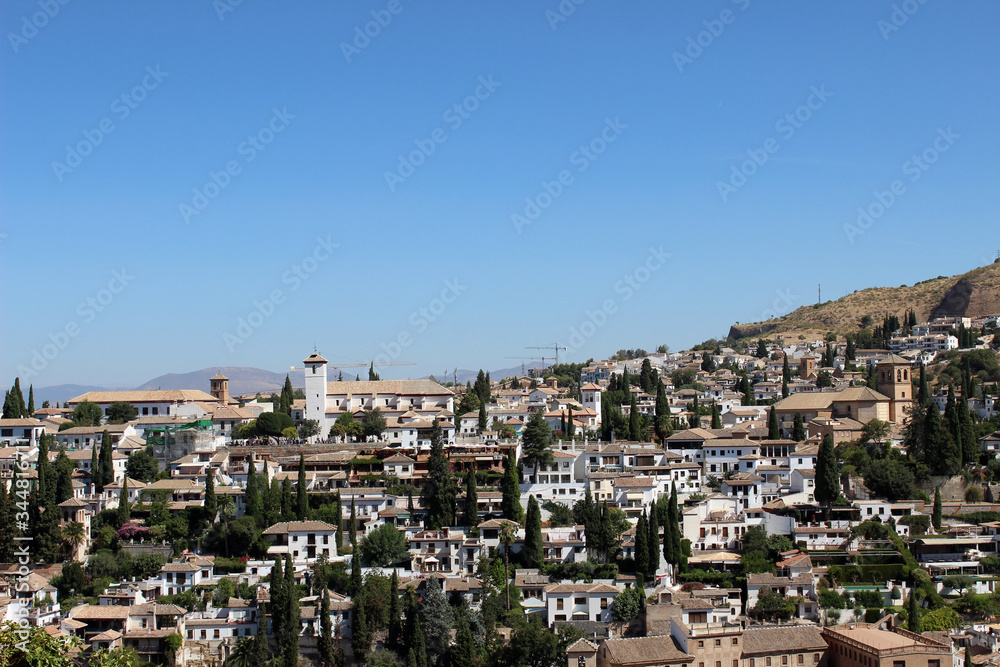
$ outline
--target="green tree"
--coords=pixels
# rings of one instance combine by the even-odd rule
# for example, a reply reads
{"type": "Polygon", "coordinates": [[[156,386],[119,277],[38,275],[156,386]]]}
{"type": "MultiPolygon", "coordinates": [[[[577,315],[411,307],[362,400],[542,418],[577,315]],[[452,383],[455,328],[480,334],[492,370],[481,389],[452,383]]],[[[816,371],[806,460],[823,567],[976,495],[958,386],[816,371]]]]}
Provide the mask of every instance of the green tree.
{"type": "Polygon", "coordinates": [[[117,520],[119,525],[123,525],[129,521],[130,517],[130,505],[128,499],[128,478],[127,476],[123,478],[122,488],[119,497],[119,503],[117,511],[118,515],[117,520]]]}
{"type": "Polygon", "coordinates": [[[431,530],[455,525],[457,488],[449,468],[449,461],[444,451],[442,431],[439,422],[435,419],[431,435],[431,452],[428,461],[428,472],[423,483],[421,491],[423,504],[427,511],[425,526],[431,530]]]}
{"type": "Polygon", "coordinates": [[[309,501],[307,493],[307,481],[305,469],[304,453],[300,453],[298,476],[297,477],[296,500],[296,516],[298,520],[303,521],[307,519],[309,515],[309,501]]]}
{"type": "Polygon", "coordinates": [[[27,408],[24,417],[33,417],[36,411],[33,390],[33,385],[29,385],[29,396],[27,408]]]}
{"type": "Polygon", "coordinates": [[[286,415],[291,416],[292,407],[294,400],[294,392],[288,375],[286,374],[285,382],[281,391],[278,409],[286,415]]]}
{"type": "Polygon", "coordinates": [[[356,658],[360,663],[364,663],[369,653],[374,635],[373,629],[369,625],[364,605],[357,605],[351,618],[352,626],[352,633],[351,642],[353,651],[356,658]]]}
{"type": "Polygon", "coordinates": [[[215,492],[214,479],[214,469],[209,468],[206,473],[206,480],[204,506],[206,515],[210,522],[214,522],[218,511],[218,504],[215,492]]]}
{"type": "Polygon", "coordinates": [[[919,634],[922,632],[921,625],[921,609],[916,597],[917,591],[913,589],[907,603],[907,619],[908,629],[912,632],[919,634]]]}
{"type": "Polygon", "coordinates": [[[465,510],[463,516],[463,525],[475,531],[479,523],[478,506],[478,492],[476,476],[474,470],[469,470],[466,475],[465,486],[465,510]]]}
{"type": "Polygon", "coordinates": [[[766,343],[764,339],[759,339],[757,345],[755,356],[762,359],[767,357],[768,353],[766,343]]]}
{"type": "Polygon", "coordinates": [[[100,461],[98,455],[98,446],[96,440],[91,453],[90,470],[91,483],[95,485],[96,492],[99,493],[103,490],[103,476],[100,470],[100,461]]]}
{"type": "Polygon", "coordinates": [[[294,423],[289,414],[282,412],[262,412],[256,420],[256,429],[257,435],[268,437],[279,437],[286,428],[294,428],[294,423]]]}
{"type": "Polygon", "coordinates": [[[505,464],[504,475],[501,479],[500,486],[502,495],[501,502],[501,510],[504,518],[519,523],[524,520],[522,507],[520,503],[520,490],[515,452],[512,447],[508,452],[505,464]]]}
{"type": "Polygon", "coordinates": [[[712,414],[711,429],[721,429],[722,427],[721,416],[719,407],[713,399],[712,406],[712,414]]]}
{"type": "Polygon", "coordinates": [[[429,653],[435,656],[441,656],[445,654],[450,643],[453,620],[453,612],[442,590],[438,579],[433,577],[426,580],[424,587],[420,615],[424,622],[423,628],[429,653]]]}
{"type": "Polygon", "coordinates": [[[138,414],[138,409],[132,404],[126,401],[117,401],[109,404],[107,415],[108,423],[113,424],[124,424],[137,418],[138,414]]]}
{"type": "Polygon", "coordinates": [[[797,442],[803,442],[806,438],[806,430],[805,430],[803,417],[800,412],[796,412],[794,416],[793,426],[791,435],[791,439],[797,442]]]}
{"type": "Polygon", "coordinates": [[[477,424],[479,432],[482,433],[486,431],[488,426],[488,417],[485,403],[484,405],[482,402],[479,407],[478,420],[477,424]]]}
{"type": "Polygon", "coordinates": [[[255,462],[253,460],[252,453],[247,456],[247,478],[245,492],[245,498],[246,514],[258,520],[261,516],[261,501],[259,486],[257,479],[255,462]]]}
{"type": "Polygon", "coordinates": [[[525,523],[524,554],[524,558],[528,567],[541,568],[544,563],[543,553],[544,549],[541,526],[540,508],[534,495],[530,495],[525,523]]]}
{"type": "Polygon", "coordinates": [[[390,594],[387,625],[387,636],[386,645],[392,650],[399,652],[403,649],[406,643],[404,636],[404,629],[399,597],[399,581],[397,572],[394,568],[390,580],[390,594]]]}
{"type": "Polygon", "coordinates": [[[636,572],[639,577],[648,573],[650,559],[648,533],[648,525],[645,508],[637,521],[634,543],[634,559],[636,572]]]}
{"type": "Polygon", "coordinates": [[[361,540],[359,546],[361,557],[369,566],[382,567],[387,567],[405,559],[408,554],[408,544],[405,534],[396,529],[391,523],[386,523],[373,530],[361,540]]]}
{"type": "Polygon", "coordinates": [[[648,573],[653,576],[659,568],[660,540],[660,535],[658,513],[655,503],[651,503],[648,516],[648,535],[647,539],[648,545],[647,549],[649,562],[648,573]]]}
{"type": "Polygon", "coordinates": [[[535,478],[542,467],[551,466],[554,460],[551,448],[552,437],[551,430],[540,411],[531,415],[522,435],[522,465],[533,469],[535,478]]]}
{"type": "Polygon", "coordinates": [[[832,435],[825,434],[821,443],[817,459],[815,497],[816,501],[826,506],[829,513],[830,504],[840,496],[840,483],[832,435]]]}
{"type": "Polygon", "coordinates": [[[781,438],[781,430],[777,414],[773,406],[768,410],[768,439],[776,440],[781,438]]]}
{"type": "Polygon", "coordinates": [[[611,615],[617,621],[623,623],[630,621],[637,616],[641,610],[644,597],[643,593],[638,587],[631,587],[625,589],[616,596],[611,604],[611,615]]]}
{"type": "Polygon", "coordinates": [[[453,665],[471,666],[476,664],[478,656],[478,651],[476,642],[471,631],[469,623],[465,613],[458,613],[455,625],[456,636],[455,644],[450,651],[450,663],[453,665]]]}
{"type": "Polygon", "coordinates": [[[113,442],[108,430],[104,430],[102,435],[100,455],[101,489],[114,482],[113,455],[113,442]]]}
{"type": "Polygon", "coordinates": [[[386,420],[380,409],[376,407],[370,411],[366,411],[362,419],[362,427],[365,437],[373,437],[376,439],[380,438],[382,434],[386,429],[387,425],[386,420]]]}
{"type": "Polygon", "coordinates": [[[74,408],[72,415],[72,421],[77,426],[96,426],[100,425],[103,415],[100,407],[95,403],[84,400],[77,404],[74,408]]]}
{"type": "Polygon", "coordinates": [[[940,531],[942,522],[942,503],[940,491],[940,487],[936,487],[935,490],[933,505],[932,523],[936,531],[940,531]]]}
{"type": "Polygon", "coordinates": [[[644,439],[640,431],[640,417],[638,409],[636,396],[633,394],[630,401],[630,407],[628,425],[629,430],[628,437],[629,439],[638,441],[644,439]]]}
{"type": "Polygon", "coordinates": [[[864,484],[874,495],[885,498],[892,502],[913,498],[916,491],[913,474],[909,467],[898,461],[885,459],[873,461],[864,475],[864,484]]]}
{"type": "MultiPolygon", "coordinates": [[[[145,450],[138,450],[131,453],[128,458],[126,464],[126,473],[130,478],[147,483],[152,482],[159,472],[159,461],[145,450]]],[[[95,447],[95,458],[96,456],[96,445],[95,447]]]]}

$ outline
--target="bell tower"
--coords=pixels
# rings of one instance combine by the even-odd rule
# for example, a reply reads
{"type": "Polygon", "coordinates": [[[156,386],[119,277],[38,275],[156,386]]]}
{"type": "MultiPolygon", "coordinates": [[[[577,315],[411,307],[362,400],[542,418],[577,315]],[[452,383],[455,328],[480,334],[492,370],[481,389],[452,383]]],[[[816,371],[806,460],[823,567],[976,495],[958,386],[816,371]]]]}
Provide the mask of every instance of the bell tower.
{"type": "Polygon", "coordinates": [[[210,378],[210,394],[217,399],[222,406],[230,404],[229,387],[229,378],[220,373],[210,378]]]}
{"type": "Polygon", "coordinates": [[[890,399],[889,412],[889,420],[894,423],[901,423],[905,417],[907,408],[912,405],[913,397],[912,393],[911,362],[897,355],[892,354],[877,363],[877,391],[890,399]]]}

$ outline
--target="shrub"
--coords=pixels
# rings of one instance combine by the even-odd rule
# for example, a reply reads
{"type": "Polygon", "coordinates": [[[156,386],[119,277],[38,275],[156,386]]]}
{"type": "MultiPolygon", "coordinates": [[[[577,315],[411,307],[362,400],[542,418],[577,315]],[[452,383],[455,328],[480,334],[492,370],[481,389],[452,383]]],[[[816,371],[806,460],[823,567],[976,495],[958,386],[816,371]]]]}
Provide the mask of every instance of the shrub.
{"type": "Polygon", "coordinates": [[[821,607],[825,609],[846,609],[846,604],[844,598],[840,594],[835,591],[826,589],[819,592],[819,602],[821,607]]]}

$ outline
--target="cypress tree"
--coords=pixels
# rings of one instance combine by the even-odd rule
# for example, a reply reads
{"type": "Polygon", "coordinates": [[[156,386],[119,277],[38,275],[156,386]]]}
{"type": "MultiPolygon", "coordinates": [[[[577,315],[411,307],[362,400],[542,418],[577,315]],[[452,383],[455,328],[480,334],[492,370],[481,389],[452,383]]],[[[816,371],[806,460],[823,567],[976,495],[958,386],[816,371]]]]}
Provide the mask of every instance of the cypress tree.
{"type": "Polygon", "coordinates": [[[920,367],[918,390],[917,397],[919,403],[926,406],[931,400],[931,398],[927,382],[925,366],[922,361],[920,367]]]}
{"type": "Polygon", "coordinates": [[[783,359],[782,380],[782,397],[787,398],[789,394],[788,389],[788,383],[791,378],[790,368],[788,361],[787,354],[785,354],[783,359]]]}
{"type": "Polygon", "coordinates": [[[214,479],[214,470],[210,466],[206,473],[206,479],[204,507],[209,521],[214,523],[218,510],[218,505],[215,492],[214,479]]]}
{"type": "Polygon", "coordinates": [[[408,667],[428,667],[428,657],[426,651],[426,644],[423,631],[418,614],[415,614],[414,623],[415,629],[411,636],[411,646],[408,655],[408,667]]]}
{"type": "Polygon", "coordinates": [[[425,527],[432,530],[455,525],[455,514],[457,491],[455,483],[450,471],[448,458],[444,450],[442,432],[439,422],[435,419],[431,435],[431,452],[428,462],[428,472],[421,487],[421,496],[427,512],[425,527]]]}
{"type": "Polygon", "coordinates": [[[691,414],[689,417],[689,428],[699,428],[700,426],[699,399],[697,394],[695,394],[691,407],[691,414]]]}
{"type": "Polygon", "coordinates": [[[255,463],[252,459],[252,453],[247,456],[248,469],[245,496],[246,513],[259,521],[261,514],[261,500],[259,487],[257,481],[255,463]]]}
{"type": "Polygon", "coordinates": [[[108,430],[103,430],[100,454],[101,482],[101,489],[114,482],[113,455],[113,450],[111,437],[108,430]]]}
{"type": "Polygon", "coordinates": [[[648,531],[647,518],[645,508],[637,521],[634,543],[634,551],[635,555],[634,562],[637,576],[645,575],[650,570],[650,561],[648,531]]]}
{"type": "Polygon", "coordinates": [[[303,521],[307,519],[309,514],[309,502],[307,492],[307,482],[304,461],[304,454],[300,454],[299,467],[297,482],[297,507],[296,512],[298,520],[303,521]]]}
{"type": "Polygon", "coordinates": [[[50,499],[54,500],[55,492],[53,481],[51,478],[51,465],[49,458],[48,438],[43,435],[39,442],[37,457],[37,484],[39,495],[43,503],[47,503],[50,499]]]}
{"type": "Polygon", "coordinates": [[[458,666],[475,665],[477,652],[476,644],[471,631],[465,612],[461,612],[457,614],[455,627],[456,631],[456,637],[455,644],[449,652],[450,660],[450,664],[458,666]]]}
{"type": "Polygon", "coordinates": [[[269,584],[272,624],[272,631],[277,641],[279,648],[283,645],[285,622],[285,616],[287,609],[287,595],[285,589],[285,579],[283,571],[283,560],[281,556],[277,556],[269,576],[269,584]]]}
{"type": "Polygon", "coordinates": [[[803,417],[800,412],[796,412],[794,416],[793,427],[791,437],[791,439],[797,442],[800,442],[806,439],[806,430],[805,430],[803,417]]]}
{"type": "Polygon", "coordinates": [[[484,403],[481,403],[479,407],[478,417],[478,421],[477,425],[480,433],[487,431],[488,421],[486,406],[484,403]]]}
{"type": "Polygon", "coordinates": [[[573,411],[571,405],[568,409],[567,423],[567,427],[566,434],[572,439],[575,434],[575,426],[573,418],[573,411]]]}
{"type": "Polygon", "coordinates": [[[659,568],[660,552],[660,534],[658,516],[658,512],[655,503],[651,503],[649,508],[648,519],[648,542],[649,574],[654,575],[659,568]]]}
{"type": "Polygon", "coordinates": [[[933,504],[932,523],[934,528],[937,532],[941,529],[942,519],[942,504],[940,491],[940,487],[936,487],[933,504]]]}
{"type": "Polygon", "coordinates": [[[294,392],[288,375],[286,373],[286,378],[279,399],[279,410],[284,413],[290,416],[294,399],[294,392]]]}
{"type": "Polygon", "coordinates": [[[544,563],[544,550],[541,526],[540,508],[534,495],[530,495],[525,523],[524,553],[527,566],[541,568],[544,563]]]}
{"type": "Polygon", "coordinates": [[[907,621],[909,630],[917,634],[921,633],[920,607],[916,598],[916,588],[911,593],[907,607],[908,617],[907,621]]]}
{"type": "Polygon", "coordinates": [[[669,404],[666,397],[663,383],[657,380],[656,398],[655,403],[655,424],[656,434],[662,442],[667,436],[667,422],[670,416],[669,404]]]}
{"type": "Polygon", "coordinates": [[[672,489],[668,509],[668,521],[673,527],[671,534],[672,543],[671,550],[675,557],[674,564],[679,565],[682,561],[683,557],[681,541],[681,533],[680,514],[678,504],[678,497],[676,483],[672,483],[672,489]]]}
{"type": "Polygon", "coordinates": [[[123,480],[121,492],[120,491],[119,503],[117,513],[117,520],[119,525],[123,525],[129,521],[130,517],[130,509],[128,499],[128,478],[126,474],[123,480]]]}
{"type": "Polygon", "coordinates": [[[712,408],[712,414],[711,429],[722,429],[721,415],[719,407],[713,399],[712,408]]]}
{"type": "Polygon", "coordinates": [[[828,512],[831,504],[840,494],[840,483],[836,465],[836,458],[832,435],[827,433],[823,438],[818,452],[816,472],[816,485],[814,494],[816,501],[826,506],[828,512]]]}
{"type": "Polygon", "coordinates": [[[352,494],[350,520],[348,530],[349,539],[352,549],[356,549],[357,545],[356,526],[356,503],[355,498],[352,494]]]}
{"type": "Polygon", "coordinates": [[[404,645],[402,616],[399,597],[399,581],[397,572],[394,568],[390,582],[390,593],[388,617],[387,632],[387,646],[392,650],[398,652],[402,649],[404,645]]]}
{"type": "Polygon", "coordinates": [[[13,405],[13,418],[19,418],[29,416],[27,413],[27,409],[19,382],[19,377],[16,377],[11,392],[11,397],[13,405]]]}
{"type": "Polygon", "coordinates": [[[361,664],[365,663],[370,649],[373,637],[373,633],[366,616],[365,607],[366,606],[355,601],[354,610],[352,617],[352,647],[356,660],[361,664]]]}
{"type": "Polygon", "coordinates": [[[465,503],[465,509],[463,517],[463,524],[476,532],[479,521],[478,510],[478,493],[476,477],[474,470],[469,470],[466,475],[466,479],[465,490],[466,494],[465,503]]]}
{"type": "Polygon", "coordinates": [[[280,487],[281,497],[281,516],[282,520],[289,521],[293,519],[294,517],[292,506],[291,483],[289,478],[285,477],[282,482],[280,487]]]}
{"type": "Polygon", "coordinates": [[[336,657],[330,616],[329,591],[324,587],[321,602],[320,612],[321,616],[320,618],[321,632],[318,641],[318,649],[320,658],[320,662],[323,667],[335,667],[336,663],[336,657]]]}
{"type": "Polygon", "coordinates": [[[92,452],[90,466],[90,471],[91,483],[95,485],[95,491],[99,494],[103,489],[103,485],[102,483],[103,477],[100,471],[100,462],[98,456],[98,446],[95,440],[92,452]]]}
{"type": "Polygon", "coordinates": [[[290,554],[285,554],[285,585],[284,585],[286,609],[283,620],[285,624],[284,641],[281,647],[281,653],[286,667],[295,667],[298,663],[298,644],[300,629],[300,615],[298,599],[295,592],[294,575],[294,570],[290,554]]]}
{"type": "Polygon", "coordinates": [[[964,658],[963,667],[973,667],[973,661],[972,663],[971,653],[969,645],[966,645],[964,651],[964,658]]]}
{"type": "Polygon", "coordinates": [[[32,417],[35,412],[35,404],[33,392],[33,385],[29,385],[29,397],[27,409],[25,417],[32,417]]]}
{"type": "Polygon", "coordinates": [[[363,581],[361,569],[361,557],[356,545],[351,556],[351,569],[349,587],[351,597],[354,598],[361,593],[363,585],[363,581]]]}
{"type": "Polygon", "coordinates": [[[501,505],[503,518],[520,523],[524,520],[522,507],[520,503],[520,491],[516,460],[513,447],[508,452],[504,476],[501,480],[501,490],[502,494],[501,505]]]}
{"type": "Polygon", "coordinates": [[[781,439],[781,432],[778,417],[773,405],[769,408],[768,423],[768,439],[774,440],[781,439]]]}

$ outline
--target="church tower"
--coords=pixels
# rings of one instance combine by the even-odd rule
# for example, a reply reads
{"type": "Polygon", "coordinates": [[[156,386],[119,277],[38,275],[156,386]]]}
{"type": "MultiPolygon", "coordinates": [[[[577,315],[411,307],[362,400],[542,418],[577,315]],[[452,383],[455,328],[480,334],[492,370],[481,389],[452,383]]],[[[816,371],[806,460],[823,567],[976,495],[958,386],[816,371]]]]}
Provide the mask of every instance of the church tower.
{"type": "Polygon", "coordinates": [[[305,397],[306,403],[304,419],[317,420],[320,428],[320,436],[325,438],[332,423],[328,423],[326,416],[327,382],[327,365],[328,361],[316,352],[304,360],[305,369],[305,397]]]}
{"type": "Polygon", "coordinates": [[[229,390],[229,378],[219,373],[210,378],[210,392],[212,396],[216,398],[221,406],[229,405],[230,401],[229,390]]]}
{"type": "Polygon", "coordinates": [[[910,361],[897,355],[892,354],[877,363],[877,391],[890,399],[889,412],[889,420],[894,423],[899,424],[905,419],[907,409],[912,405],[913,395],[910,361]]]}
{"type": "Polygon", "coordinates": [[[584,408],[594,410],[596,414],[596,421],[599,425],[601,421],[602,410],[601,403],[601,388],[597,385],[593,383],[587,383],[581,387],[582,401],[584,408]]]}

